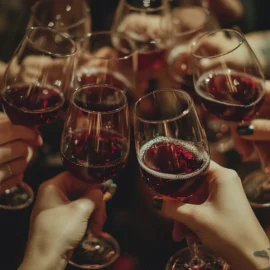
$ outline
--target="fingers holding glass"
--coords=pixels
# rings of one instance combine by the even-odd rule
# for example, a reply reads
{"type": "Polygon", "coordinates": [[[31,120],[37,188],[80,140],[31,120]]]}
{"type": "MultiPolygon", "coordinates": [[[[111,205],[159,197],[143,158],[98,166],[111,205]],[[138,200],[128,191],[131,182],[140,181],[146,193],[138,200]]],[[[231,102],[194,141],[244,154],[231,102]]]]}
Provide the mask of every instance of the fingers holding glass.
{"type": "MultiPolygon", "coordinates": [[[[109,179],[116,179],[126,164],[129,152],[129,142],[130,138],[129,129],[129,119],[127,99],[123,91],[113,86],[106,84],[89,84],[78,89],[73,94],[68,112],[67,117],[62,136],[61,145],[61,152],[63,163],[70,173],[79,179],[91,185],[104,189],[102,183],[107,184],[109,179]]],[[[111,264],[119,256],[119,247],[115,239],[106,233],[102,233],[98,235],[94,235],[87,233],[75,251],[71,259],[70,263],[80,268],[89,269],[101,269],[111,264]]],[[[100,231],[100,222],[94,225],[94,231],[100,231]]],[[[102,216],[99,220],[104,220],[102,216]]]]}
{"type": "MultiPolygon", "coordinates": [[[[199,204],[205,201],[207,197],[205,194],[208,190],[206,175],[210,162],[209,150],[206,136],[203,128],[200,122],[193,102],[190,96],[183,91],[170,89],[157,90],[144,96],[136,102],[134,113],[134,126],[135,142],[137,157],[140,167],[141,175],[151,189],[162,196],[192,205],[193,204],[199,204]]],[[[186,252],[187,257],[182,260],[178,256],[174,256],[167,265],[168,269],[173,269],[173,265],[178,264],[179,268],[187,266],[190,268],[210,266],[212,267],[221,266],[219,259],[211,255],[211,261],[205,260],[206,257],[199,253],[195,244],[188,241],[191,252],[186,252]]],[[[163,205],[159,205],[160,210],[163,205]]]]}
{"type": "MultiPolygon", "coordinates": [[[[4,85],[1,92],[1,101],[3,109],[10,121],[1,120],[0,125],[4,130],[0,136],[0,144],[22,139],[29,146],[38,146],[42,145],[42,139],[37,130],[39,126],[48,124],[57,119],[65,101],[65,93],[72,87],[74,58],[76,51],[76,44],[70,39],[65,37],[55,30],[47,28],[29,28],[22,41],[18,47],[8,65],[4,79],[4,85]]],[[[28,206],[33,201],[33,191],[25,184],[19,188],[14,188],[9,194],[9,203],[13,193],[14,201],[13,205],[6,205],[7,208],[20,209],[28,206]],[[17,204],[17,197],[22,197],[26,198],[25,202],[17,204]],[[27,191],[23,194],[23,187],[27,187],[27,191]]]]}

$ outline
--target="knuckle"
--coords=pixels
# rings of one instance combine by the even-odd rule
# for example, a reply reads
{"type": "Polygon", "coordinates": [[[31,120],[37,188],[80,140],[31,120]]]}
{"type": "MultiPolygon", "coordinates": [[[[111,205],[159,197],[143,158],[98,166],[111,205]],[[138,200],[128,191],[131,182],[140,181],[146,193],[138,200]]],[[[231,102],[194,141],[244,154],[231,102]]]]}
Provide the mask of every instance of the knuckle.
{"type": "Polygon", "coordinates": [[[239,179],[240,179],[237,172],[235,170],[231,169],[227,169],[227,172],[230,177],[230,179],[234,180],[239,179]]]}
{"type": "Polygon", "coordinates": [[[94,209],[94,207],[93,203],[89,200],[78,200],[74,206],[76,210],[77,211],[78,211],[83,214],[84,214],[88,213],[94,209]]]}
{"type": "Polygon", "coordinates": [[[50,193],[55,190],[55,186],[51,183],[48,181],[49,182],[45,182],[40,185],[39,189],[39,193],[44,194],[50,193]]]}
{"type": "Polygon", "coordinates": [[[41,198],[46,197],[44,198],[48,197],[49,199],[49,194],[51,194],[55,192],[56,188],[52,183],[49,182],[51,181],[48,181],[43,183],[39,186],[38,193],[38,197],[41,198]]]}

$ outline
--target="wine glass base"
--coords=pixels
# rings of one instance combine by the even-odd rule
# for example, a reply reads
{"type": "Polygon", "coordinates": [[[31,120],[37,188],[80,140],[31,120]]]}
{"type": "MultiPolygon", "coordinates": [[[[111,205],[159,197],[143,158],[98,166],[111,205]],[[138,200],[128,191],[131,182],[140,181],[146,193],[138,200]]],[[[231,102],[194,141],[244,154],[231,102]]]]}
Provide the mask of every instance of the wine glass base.
{"type": "Polygon", "coordinates": [[[188,247],[181,250],[174,254],[169,260],[166,266],[165,270],[227,270],[231,268],[220,258],[221,257],[216,256],[209,250],[203,246],[202,245],[198,245],[198,250],[200,259],[205,263],[204,265],[200,265],[190,266],[189,263],[191,260],[191,254],[188,247]]]}
{"type": "Polygon", "coordinates": [[[10,188],[5,190],[5,191],[0,197],[0,209],[9,210],[18,210],[23,209],[27,207],[33,202],[34,198],[34,193],[31,187],[25,183],[23,182],[22,182],[10,188]]]}
{"type": "Polygon", "coordinates": [[[69,262],[72,265],[82,269],[101,269],[106,267],[110,265],[118,258],[120,253],[120,249],[118,244],[116,240],[110,235],[106,233],[102,232],[99,236],[87,235],[85,237],[80,244],[75,250],[71,259],[69,262]]]}
{"type": "Polygon", "coordinates": [[[255,171],[247,176],[244,180],[243,183],[243,187],[245,191],[247,197],[252,207],[257,208],[269,208],[270,206],[270,181],[265,174],[261,171],[255,171]]]}

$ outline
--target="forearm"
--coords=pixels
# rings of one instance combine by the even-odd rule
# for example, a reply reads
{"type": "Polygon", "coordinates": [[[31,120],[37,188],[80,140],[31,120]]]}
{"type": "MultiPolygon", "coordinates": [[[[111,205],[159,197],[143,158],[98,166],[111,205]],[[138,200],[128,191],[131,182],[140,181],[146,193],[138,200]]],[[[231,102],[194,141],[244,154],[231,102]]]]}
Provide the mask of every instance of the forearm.
{"type": "Polygon", "coordinates": [[[36,269],[43,270],[62,270],[66,268],[67,262],[66,257],[56,250],[51,249],[49,250],[43,247],[44,246],[40,243],[30,242],[27,247],[24,258],[22,263],[19,267],[18,270],[38,270],[36,269]]]}
{"type": "Polygon", "coordinates": [[[263,69],[263,71],[266,76],[266,77],[270,77],[270,31],[262,31],[260,32],[256,32],[250,33],[246,35],[246,38],[252,48],[260,63],[263,69]]]}
{"type": "Polygon", "coordinates": [[[236,248],[236,249],[232,248],[228,255],[226,259],[230,265],[232,270],[238,270],[242,269],[249,270],[270,270],[270,244],[266,235],[265,238],[255,243],[256,242],[255,238],[248,244],[249,239],[243,239],[242,243],[243,243],[241,250],[236,248]]]}
{"type": "Polygon", "coordinates": [[[64,270],[67,264],[65,261],[55,261],[48,257],[42,257],[34,255],[30,257],[32,258],[25,258],[22,263],[19,267],[18,270],[38,270],[36,269],[43,270],[64,270]]]}

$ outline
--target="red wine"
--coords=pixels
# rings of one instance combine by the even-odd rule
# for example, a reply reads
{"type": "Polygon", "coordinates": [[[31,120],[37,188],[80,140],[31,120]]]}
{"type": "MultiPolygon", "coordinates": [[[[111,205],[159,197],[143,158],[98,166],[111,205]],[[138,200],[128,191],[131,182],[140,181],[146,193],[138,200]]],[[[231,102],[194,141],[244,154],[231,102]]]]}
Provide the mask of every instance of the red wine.
{"type": "MultiPolygon", "coordinates": [[[[165,66],[165,62],[164,58],[165,54],[165,44],[160,43],[147,36],[146,33],[138,33],[133,30],[129,28],[134,26],[127,25],[123,25],[127,22],[124,21],[122,26],[121,24],[118,30],[126,35],[135,42],[136,46],[138,50],[138,71],[142,71],[146,69],[151,69],[154,71],[156,71],[160,69],[165,66]]],[[[130,16],[130,20],[131,18],[133,16],[130,16]]]]}
{"type": "Polygon", "coordinates": [[[138,70],[141,71],[145,69],[151,68],[152,69],[155,71],[161,69],[164,65],[164,58],[165,50],[164,50],[157,49],[152,51],[148,50],[142,51],[144,50],[139,51],[138,56],[138,70]]]}
{"type": "Polygon", "coordinates": [[[184,201],[188,199],[198,190],[204,179],[204,175],[208,168],[210,160],[208,153],[204,150],[201,150],[194,145],[180,140],[172,139],[165,137],[157,137],[143,145],[139,153],[139,161],[142,175],[151,189],[162,195],[175,198],[181,199],[184,201]]]}
{"type": "Polygon", "coordinates": [[[63,138],[62,155],[64,165],[72,175],[90,184],[99,184],[109,179],[115,178],[124,167],[126,163],[128,152],[128,143],[127,139],[118,133],[107,130],[93,130],[89,131],[84,129],[85,130],[77,130],[63,138]]]}
{"type": "Polygon", "coordinates": [[[58,113],[64,103],[64,95],[57,89],[51,86],[43,85],[45,86],[39,86],[27,85],[15,85],[6,89],[3,94],[1,99],[3,108],[13,124],[17,125],[21,125],[28,126],[32,127],[50,123],[58,117],[58,113]]]}
{"type": "Polygon", "coordinates": [[[255,78],[242,73],[238,73],[229,71],[226,73],[223,71],[216,71],[215,73],[211,72],[203,75],[198,81],[195,87],[204,108],[219,118],[228,121],[240,122],[248,120],[254,117],[258,111],[262,103],[264,92],[262,82],[255,78]]]}

